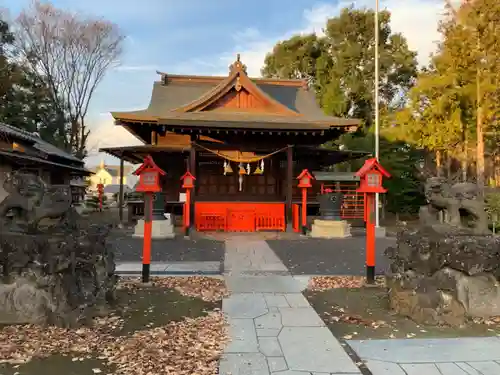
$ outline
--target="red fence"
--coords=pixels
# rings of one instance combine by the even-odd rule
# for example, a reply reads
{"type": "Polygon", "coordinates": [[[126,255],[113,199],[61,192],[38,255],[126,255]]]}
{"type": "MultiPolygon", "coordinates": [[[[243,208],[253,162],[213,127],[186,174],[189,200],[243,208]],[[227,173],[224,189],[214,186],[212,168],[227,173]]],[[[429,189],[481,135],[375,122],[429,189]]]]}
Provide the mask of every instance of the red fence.
{"type": "Polygon", "coordinates": [[[357,182],[340,182],[342,183],[326,184],[321,184],[321,194],[329,192],[338,193],[342,193],[343,199],[341,210],[341,215],[342,219],[364,219],[364,205],[365,201],[363,193],[357,193],[356,190],[359,186],[357,182]]]}
{"type": "Polygon", "coordinates": [[[195,226],[198,231],[216,231],[237,232],[274,231],[285,231],[286,227],[285,216],[285,203],[232,202],[195,202],[195,226]]]}

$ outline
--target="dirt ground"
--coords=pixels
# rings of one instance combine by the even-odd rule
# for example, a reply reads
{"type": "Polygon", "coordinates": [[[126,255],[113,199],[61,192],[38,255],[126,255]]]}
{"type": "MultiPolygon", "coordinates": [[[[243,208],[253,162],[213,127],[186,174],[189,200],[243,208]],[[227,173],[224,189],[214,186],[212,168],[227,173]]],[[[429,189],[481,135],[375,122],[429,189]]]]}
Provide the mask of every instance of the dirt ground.
{"type": "Polygon", "coordinates": [[[336,288],[319,291],[308,290],[303,293],[336,337],[342,339],[357,339],[361,340],[372,339],[403,338],[435,338],[493,336],[500,335],[500,321],[495,324],[476,323],[470,322],[465,328],[438,327],[419,325],[408,319],[397,315],[389,311],[387,294],[385,286],[375,287],[343,288],[336,288]]]}
{"type": "MultiPolygon", "coordinates": [[[[161,342],[168,340],[176,340],[179,347],[201,345],[206,338],[201,334],[197,337],[194,328],[191,333],[186,327],[163,329],[175,322],[188,322],[193,319],[205,316],[221,307],[221,301],[205,301],[199,298],[182,295],[179,291],[161,286],[154,286],[131,287],[130,285],[117,291],[118,303],[112,314],[101,321],[97,320],[93,336],[89,336],[89,341],[103,339],[102,347],[97,343],[88,343],[88,348],[82,348],[86,343],[69,343],[75,347],[68,347],[60,343],[64,334],[59,334],[57,342],[40,344],[40,358],[36,356],[27,363],[14,364],[10,363],[0,363],[0,375],[40,375],[45,374],[58,375],[125,374],[146,374],[147,371],[139,369],[133,370],[131,365],[124,364],[126,371],[117,371],[117,366],[106,361],[111,355],[117,358],[117,354],[110,355],[111,350],[122,351],[122,364],[127,357],[126,350],[130,350],[132,354],[128,356],[133,362],[134,351],[150,350],[152,354],[165,352],[165,356],[169,356],[169,348],[160,348],[161,342]],[[46,347],[51,344],[61,346],[62,350],[52,350],[46,347]],[[120,343],[118,348],[109,349],[115,340],[120,343]],[[144,339],[149,342],[149,348],[139,342],[144,339]],[[44,350],[50,352],[48,356],[43,355],[44,350]],[[173,332],[171,337],[164,337],[171,335],[165,332],[173,332]],[[155,336],[160,338],[155,344],[155,336]]],[[[29,326],[25,329],[20,328],[16,335],[26,335],[26,339],[31,340],[43,337],[46,341],[51,337],[44,335],[37,327],[37,333],[31,335],[29,326]]],[[[17,349],[22,352],[24,343],[20,340],[17,349]]],[[[0,362],[5,362],[5,358],[0,350],[0,362]]],[[[192,373],[190,369],[186,372],[171,372],[182,374],[192,373]]],[[[215,334],[213,339],[215,343],[220,332],[215,334]]],[[[69,333],[78,335],[79,329],[69,333]]],[[[208,370],[200,374],[213,373],[208,370]]],[[[167,344],[172,347],[174,343],[167,344]]],[[[34,345],[30,342],[30,348],[34,345]]]]}

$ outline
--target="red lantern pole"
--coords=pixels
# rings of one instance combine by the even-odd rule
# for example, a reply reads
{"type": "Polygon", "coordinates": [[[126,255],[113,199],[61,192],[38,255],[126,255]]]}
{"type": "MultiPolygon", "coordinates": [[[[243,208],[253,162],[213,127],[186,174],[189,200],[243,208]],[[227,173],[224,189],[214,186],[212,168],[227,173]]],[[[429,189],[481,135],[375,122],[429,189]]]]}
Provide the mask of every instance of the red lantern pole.
{"type": "Polygon", "coordinates": [[[190,209],[191,191],[194,187],[194,182],[196,179],[188,170],[181,178],[182,182],[183,180],[182,188],[186,189],[186,197],[184,205],[184,213],[183,218],[184,224],[185,236],[189,236],[190,227],[191,223],[190,222],[190,209]]]}
{"type": "Polygon", "coordinates": [[[366,217],[366,284],[375,284],[375,194],[368,193],[365,195],[366,203],[365,201],[366,217]]]}
{"type": "Polygon", "coordinates": [[[301,220],[302,228],[302,232],[304,235],[307,234],[307,187],[303,187],[305,188],[302,188],[302,211],[301,216],[302,216],[301,220]]]}
{"type": "Polygon", "coordinates": [[[142,262],[142,281],[145,283],[149,282],[150,271],[152,231],[153,205],[153,194],[161,192],[162,188],[160,184],[160,178],[166,174],[162,169],[157,166],[151,156],[146,156],[142,165],[135,171],[133,173],[140,178],[136,191],[144,193],[144,236],[142,262]]]}
{"type": "Polygon", "coordinates": [[[185,236],[189,236],[190,226],[190,198],[191,200],[190,193],[191,189],[190,188],[186,188],[186,192],[185,211],[185,218],[184,222],[185,228],[185,236]]]}
{"type": "Polygon", "coordinates": [[[143,245],[142,268],[142,283],[149,283],[150,271],[151,254],[152,234],[152,215],[153,209],[152,205],[153,201],[152,197],[153,193],[149,192],[145,193],[144,206],[144,240],[143,245]]]}

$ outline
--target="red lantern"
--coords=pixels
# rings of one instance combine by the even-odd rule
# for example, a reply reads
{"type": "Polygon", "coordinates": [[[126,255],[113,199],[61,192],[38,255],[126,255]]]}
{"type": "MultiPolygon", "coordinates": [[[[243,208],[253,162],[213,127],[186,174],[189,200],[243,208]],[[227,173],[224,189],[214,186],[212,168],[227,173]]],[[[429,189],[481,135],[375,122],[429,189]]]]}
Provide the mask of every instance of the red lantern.
{"type": "Polygon", "coordinates": [[[376,252],[375,245],[375,217],[377,208],[375,199],[376,193],[384,193],[388,191],[382,187],[383,177],[389,178],[390,174],[382,167],[376,158],[372,158],[365,161],[364,165],[354,174],[360,178],[360,186],[356,191],[364,194],[364,217],[366,224],[366,279],[368,284],[374,284],[375,280],[375,256],[376,252]]]}
{"type": "Polygon", "coordinates": [[[309,172],[307,169],[304,169],[299,175],[297,178],[299,181],[298,187],[301,188],[308,188],[312,187],[312,183],[311,182],[313,177],[309,172]]]}
{"type": "Polygon", "coordinates": [[[196,179],[188,170],[181,178],[181,179],[183,182],[182,188],[186,189],[190,189],[194,188],[194,182],[196,179]]]}
{"type": "Polygon", "coordinates": [[[379,163],[375,157],[370,159],[366,160],[364,165],[354,174],[360,178],[360,186],[357,190],[357,192],[364,193],[386,193],[387,191],[382,184],[384,176],[386,178],[392,177],[379,163]]]}
{"type": "Polygon", "coordinates": [[[99,194],[102,194],[104,191],[104,185],[102,183],[98,183],[100,184],[97,184],[97,190],[99,194]]]}
{"type": "Polygon", "coordinates": [[[143,164],[135,171],[133,173],[134,175],[139,176],[139,182],[135,191],[140,192],[153,193],[160,192],[162,189],[160,182],[160,177],[166,174],[162,169],[157,166],[149,154],[144,160],[143,164]]]}
{"type": "Polygon", "coordinates": [[[302,231],[305,235],[307,231],[307,189],[313,186],[311,182],[313,177],[306,168],[304,169],[297,178],[299,181],[298,187],[302,189],[302,208],[301,212],[302,222],[302,231]]]}

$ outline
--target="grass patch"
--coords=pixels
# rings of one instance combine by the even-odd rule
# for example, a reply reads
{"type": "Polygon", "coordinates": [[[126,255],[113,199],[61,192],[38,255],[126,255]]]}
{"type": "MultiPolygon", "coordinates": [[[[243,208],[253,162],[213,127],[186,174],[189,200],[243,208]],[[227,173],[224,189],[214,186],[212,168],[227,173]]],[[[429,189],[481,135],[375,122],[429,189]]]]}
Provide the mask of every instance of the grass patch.
{"type": "MultiPolygon", "coordinates": [[[[0,342],[9,344],[0,348],[0,375],[38,375],[42,374],[61,375],[121,374],[126,375],[171,372],[179,375],[196,373],[203,374],[217,374],[217,362],[226,340],[223,317],[220,311],[221,301],[213,299],[209,301],[190,295],[183,295],[181,288],[167,288],[160,284],[145,285],[125,283],[117,292],[118,301],[116,306],[108,316],[96,319],[93,326],[76,329],[64,329],[52,327],[24,326],[10,326],[0,329],[0,342]]],[[[195,284],[193,277],[189,284],[195,284]]]]}
{"type": "Polygon", "coordinates": [[[367,339],[410,338],[439,338],[462,337],[495,336],[500,335],[500,324],[488,323],[477,323],[471,322],[463,328],[440,327],[417,324],[409,319],[395,314],[389,310],[389,304],[386,287],[382,286],[376,287],[336,288],[320,290],[306,290],[304,294],[314,308],[337,338],[366,340],[367,339]]]}

